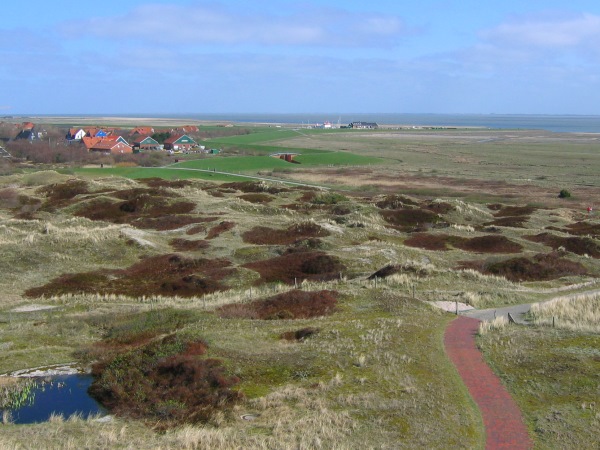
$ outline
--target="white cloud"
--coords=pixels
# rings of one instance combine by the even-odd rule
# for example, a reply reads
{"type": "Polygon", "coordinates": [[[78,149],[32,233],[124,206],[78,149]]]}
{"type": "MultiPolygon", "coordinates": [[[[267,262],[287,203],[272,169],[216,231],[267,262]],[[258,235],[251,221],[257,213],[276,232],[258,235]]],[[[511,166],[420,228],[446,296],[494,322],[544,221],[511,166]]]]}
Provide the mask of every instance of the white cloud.
{"type": "Polygon", "coordinates": [[[515,46],[524,46],[528,48],[559,50],[571,49],[579,47],[587,48],[600,45],[600,16],[584,13],[576,16],[562,17],[542,15],[537,17],[523,17],[501,24],[494,28],[482,31],[481,36],[486,40],[494,43],[515,46]]]}
{"type": "Polygon", "coordinates": [[[88,35],[113,39],[131,39],[161,43],[230,45],[235,44],[278,46],[359,47],[387,47],[396,45],[407,35],[413,33],[398,16],[376,13],[363,12],[359,13],[331,8],[306,7],[294,10],[259,13],[233,9],[221,5],[202,2],[188,6],[161,4],[140,6],[119,17],[99,17],[81,21],[74,27],[72,23],[64,29],[65,34],[88,35]]]}

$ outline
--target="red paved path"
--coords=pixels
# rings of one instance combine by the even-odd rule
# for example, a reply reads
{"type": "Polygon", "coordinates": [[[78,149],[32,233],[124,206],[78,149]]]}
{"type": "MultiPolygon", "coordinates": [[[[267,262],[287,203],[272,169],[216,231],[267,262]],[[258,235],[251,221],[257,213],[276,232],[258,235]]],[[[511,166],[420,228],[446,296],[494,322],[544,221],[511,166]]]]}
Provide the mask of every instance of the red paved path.
{"type": "Polygon", "coordinates": [[[482,356],[475,343],[475,334],[477,333],[480,321],[476,319],[461,316],[451,322],[446,330],[444,340],[446,351],[455,366],[482,414],[486,433],[486,450],[501,449],[529,449],[533,447],[519,409],[499,379],[491,370],[483,360],[482,356]]]}

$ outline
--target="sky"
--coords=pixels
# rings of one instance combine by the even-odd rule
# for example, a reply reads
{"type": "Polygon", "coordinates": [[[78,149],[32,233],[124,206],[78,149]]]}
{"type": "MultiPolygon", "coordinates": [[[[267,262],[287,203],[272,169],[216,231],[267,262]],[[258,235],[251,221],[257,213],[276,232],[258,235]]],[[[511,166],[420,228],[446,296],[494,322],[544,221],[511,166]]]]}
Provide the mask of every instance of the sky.
{"type": "Polygon", "coordinates": [[[252,1],[106,0],[99,2],[29,0],[25,9],[20,2],[5,2],[0,9],[0,115],[75,114],[312,113],[362,112],[367,113],[575,114],[600,116],[600,2],[583,0],[478,0],[386,0],[372,1],[338,0],[320,1],[256,0],[252,1]]]}

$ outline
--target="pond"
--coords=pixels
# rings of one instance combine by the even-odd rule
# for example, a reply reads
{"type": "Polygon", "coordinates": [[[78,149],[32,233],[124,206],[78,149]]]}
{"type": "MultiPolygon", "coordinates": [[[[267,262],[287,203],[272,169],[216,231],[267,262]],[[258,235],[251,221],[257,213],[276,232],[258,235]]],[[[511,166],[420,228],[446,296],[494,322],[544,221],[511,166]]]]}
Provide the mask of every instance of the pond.
{"type": "Polygon", "coordinates": [[[73,374],[69,375],[60,375],[48,377],[34,377],[35,384],[26,402],[17,408],[8,410],[11,414],[11,422],[17,424],[23,424],[43,422],[48,420],[52,414],[61,415],[67,418],[74,414],[80,414],[84,419],[91,415],[106,415],[106,410],[92,398],[88,395],[87,391],[94,378],[88,374],[73,374]]]}

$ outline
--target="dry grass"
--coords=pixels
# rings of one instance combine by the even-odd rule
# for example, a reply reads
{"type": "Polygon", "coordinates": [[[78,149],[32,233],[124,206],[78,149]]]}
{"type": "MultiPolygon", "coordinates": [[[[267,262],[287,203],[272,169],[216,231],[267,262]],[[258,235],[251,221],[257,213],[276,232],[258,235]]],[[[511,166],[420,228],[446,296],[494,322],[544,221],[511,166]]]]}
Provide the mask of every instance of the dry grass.
{"type": "MultiPolygon", "coordinates": [[[[523,223],[529,230],[501,226],[493,235],[474,234],[500,210],[509,217],[526,217],[526,210],[490,209],[481,204],[426,195],[400,196],[391,188],[388,197],[365,192],[365,198],[346,196],[340,205],[314,205],[314,200],[337,201],[337,197],[320,197],[312,191],[282,191],[267,205],[238,200],[241,191],[247,194],[272,194],[271,188],[259,184],[220,186],[196,182],[135,181],[112,178],[71,185],[70,177],[45,174],[11,181],[0,195],[0,241],[4,309],[0,309],[0,348],[6,357],[0,364],[3,370],[68,361],[77,347],[99,341],[118,328],[122,333],[101,349],[109,353],[121,345],[138,348],[172,334],[186,340],[204,339],[208,346],[206,358],[219,358],[227,372],[241,380],[237,387],[247,398],[224,413],[215,412],[205,425],[187,425],[156,434],[136,420],[116,419],[111,423],[55,418],[51,423],[29,426],[2,425],[2,445],[16,449],[28,442],[44,442],[48,448],[387,448],[480,448],[483,431],[477,414],[442,349],[442,334],[449,317],[424,305],[421,300],[459,299],[471,304],[488,307],[547,298],[547,290],[590,280],[583,275],[532,284],[508,280],[504,275],[454,269],[468,252],[504,251],[506,243],[522,246],[517,250],[532,263],[531,255],[543,251],[543,243],[523,239],[554,225],[563,230],[581,218],[575,213],[556,216],[540,208],[523,223]],[[247,320],[247,316],[222,319],[214,310],[231,303],[246,312],[261,300],[294,297],[294,280],[310,298],[322,291],[339,291],[335,310],[283,320],[247,320]],[[413,230],[454,223],[443,231],[468,244],[442,253],[404,245],[413,230]],[[130,335],[119,320],[167,310],[170,306],[178,309],[179,322],[159,321],[166,326],[154,335],[132,327],[130,335]],[[21,295],[27,288],[51,287],[43,302],[59,309],[16,314],[8,311],[9,302],[28,303],[21,295]],[[54,197],[53,210],[34,211],[30,221],[10,219],[24,205],[19,196],[46,202],[54,197]],[[98,202],[119,210],[114,219],[98,221],[71,215],[98,202]],[[133,224],[151,246],[145,246],[122,231],[133,224]],[[169,263],[172,250],[202,252],[203,259],[191,253],[169,263]],[[283,203],[304,203],[305,209],[298,212],[279,207],[283,203]],[[380,274],[377,285],[368,276],[385,267],[396,269],[380,274]],[[219,290],[195,288],[202,282],[219,283],[219,290]],[[161,216],[160,205],[172,208],[170,217],[161,216]],[[205,248],[207,235],[189,236],[198,233],[212,233],[209,247],[205,248]],[[39,190],[49,180],[60,187],[39,190]],[[241,414],[254,414],[254,420],[241,420],[241,414]],[[254,245],[245,244],[246,235],[254,245]]],[[[580,263],[591,272],[598,268],[598,260],[570,255],[570,261],[580,263]]],[[[359,169],[355,175],[378,178],[377,171],[359,169]]],[[[511,331],[509,327],[489,331],[484,338],[511,331]]],[[[515,359],[522,362],[530,350],[525,345],[515,359]]],[[[276,307],[270,318],[286,316],[276,307]]],[[[430,183],[425,176],[414,181],[430,183]]],[[[488,263],[507,258],[495,256],[488,263]]]]}
{"type": "Polygon", "coordinates": [[[550,301],[532,305],[531,310],[531,314],[533,321],[536,325],[553,326],[570,330],[585,332],[600,333],[600,294],[597,293],[593,294],[585,294],[554,299],[550,301]]]}

